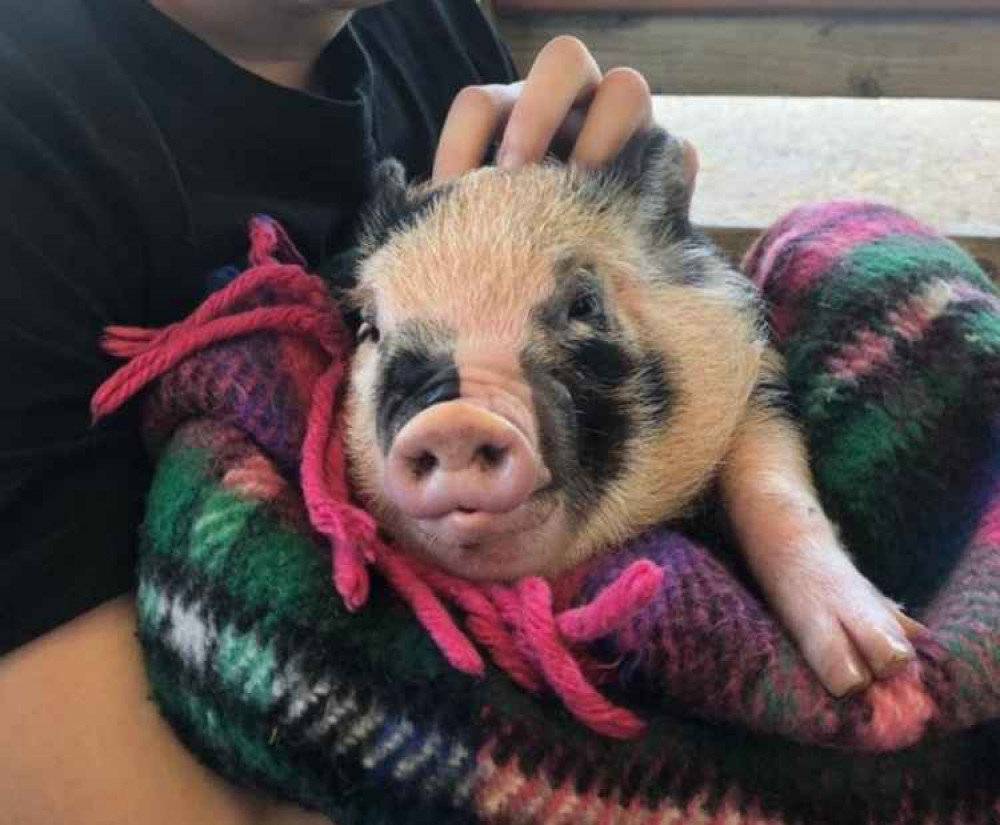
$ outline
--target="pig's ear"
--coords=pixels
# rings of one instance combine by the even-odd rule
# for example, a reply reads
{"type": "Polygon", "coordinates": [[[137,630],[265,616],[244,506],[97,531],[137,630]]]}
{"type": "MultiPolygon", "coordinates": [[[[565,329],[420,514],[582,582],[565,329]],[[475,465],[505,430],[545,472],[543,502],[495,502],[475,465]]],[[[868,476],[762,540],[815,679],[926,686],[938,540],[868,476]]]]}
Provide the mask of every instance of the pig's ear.
{"type": "Polygon", "coordinates": [[[682,142],[662,129],[654,128],[633,136],[616,158],[601,170],[600,174],[615,182],[637,197],[638,216],[645,227],[657,234],[665,231],[677,238],[685,237],[691,233],[689,218],[690,197],[684,172],[684,154],[682,142]]]}
{"type": "Polygon", "coordinates": [[[405,168],[398,160],[391,158],[379,163],[374,170],[370,183],[369,200],[363,211],[363,245],[367,250],[371,251],[382,245],[403,217],[411,211],[410,197],[407,185],[405,168]]]}
{"type": "Polygon", "coordinates": [[[401,199],[405,201],[407,190],[407,178],[405,169],[402,163],[393,157],[377,163],[372,176],[372,191],[376,199],[386,199],[390,201],[401,199]]]}
{"type": "Polygon", "coordinates": [[[341,312],[343,318],[351,329],[355,329],[361,323],[350,297],[358,282],[358,265],[361,258],[361,251],[354,246],[323,259],[316,273],[325,283],[341,312]]]}

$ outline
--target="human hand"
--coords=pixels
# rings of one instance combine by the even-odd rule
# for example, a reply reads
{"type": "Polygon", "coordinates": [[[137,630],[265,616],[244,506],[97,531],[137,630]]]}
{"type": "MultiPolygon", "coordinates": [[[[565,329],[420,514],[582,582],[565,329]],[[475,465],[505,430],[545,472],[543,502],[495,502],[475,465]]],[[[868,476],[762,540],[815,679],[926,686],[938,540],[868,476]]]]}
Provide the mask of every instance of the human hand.
{"type": "MultiPolygon", "coordinates": [[[[630,68],[615,68],[604,74],[584,44],[572,36],[559,36],[543,46],[524,81],[508,85],[469,86],[462,90],[453,102],[442,131],[434,162],[433,179],[438,184],[481,166],[494,140],[499,142],[495,163],[502,168],[512,169],[542,160],[550,150],[583,168],[596,168],[613,159],[633,135],[653,126],[651,93],[642,74],[630,68]]],[[[695,149],[684,141],[685,165],[689,191],[693,191],[698,165],[695,149]]]]}

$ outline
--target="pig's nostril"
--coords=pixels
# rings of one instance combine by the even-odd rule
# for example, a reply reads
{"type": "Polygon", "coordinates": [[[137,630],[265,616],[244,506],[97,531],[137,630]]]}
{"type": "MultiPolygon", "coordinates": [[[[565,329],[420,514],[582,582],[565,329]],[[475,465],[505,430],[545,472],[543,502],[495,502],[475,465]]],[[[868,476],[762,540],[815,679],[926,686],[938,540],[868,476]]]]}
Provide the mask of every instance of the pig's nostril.
{"type": "Polygon", "coordinates": [[[410,468],[416,478],[421,479],[425,477],[429,474],[437,467],[438,461],[436,457],[428,451],[424,451],[418,456],[410,461],[410,468]]]}
{"type": "Polygon", "coordinates": [[[489,470],[496,469],[501,463],[508,452],[508,448],[500,447],[490,444],[486,444],[479,447],[476,453],[476,457],[485,469],[489,470]]]}

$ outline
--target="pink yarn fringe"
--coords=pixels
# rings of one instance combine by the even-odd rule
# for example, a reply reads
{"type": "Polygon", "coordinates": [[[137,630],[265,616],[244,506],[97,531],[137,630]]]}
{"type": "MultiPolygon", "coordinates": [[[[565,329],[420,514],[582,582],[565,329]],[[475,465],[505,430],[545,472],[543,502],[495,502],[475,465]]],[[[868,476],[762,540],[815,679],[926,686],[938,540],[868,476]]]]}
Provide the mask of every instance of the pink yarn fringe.
{"type": "Polygon", "coordinates": [[[867,690],[864,698],[871,708],[871,716],[863,731],[863,738],[873,749],[889,751],[905,748],[920,740],[937,711],[936,704],[922,681],[920,661],[915,661],[909,665],[905,671],[888,680],[874,683],[867,690]]]}
{"type": "Polygon", "coordinates": [[[90,402],[94,422],[112,413],[185,358],[214,343],[266,330],[302,336],[319,345],[331,360],[313,388],[300,469],[303,495],[312,526],[327,539],[331,549],[333,585],[349,610],[358,610],[367,602],[370,586],[368,566],[376,568],[411,609],[451,665],[470,675],[483,676],[486,666],[476,647],[455,622],[444,604],[449,603],[464,613],[467,632],[488,651],[493,662],[526,690],[537,692],[547,685],[579,720],[601,734],[618,739],[641,734],[645,724],[636,715],[609,702],[587,679],[573,647],[607,634],[622,626],[653,599],[662,585],[663,571],[647,559],[635,562],[589,604],[555,614],[550,584],[533,576],[509,586],[477,584],[454,577],[381,541],[371,515],[351,504],[338,405],[350,343],[322,281],[303,272],[304,261],[276,221],[254,217],[250,226],[252,268],[209,297],[185,320],[159,330],[109,326],[101,345],[109,354],[130,360],[99,387],[90,402]],[[234,311],[232,307],[264,286],[279,286],[293,298],[292,304],[234,311]]]}

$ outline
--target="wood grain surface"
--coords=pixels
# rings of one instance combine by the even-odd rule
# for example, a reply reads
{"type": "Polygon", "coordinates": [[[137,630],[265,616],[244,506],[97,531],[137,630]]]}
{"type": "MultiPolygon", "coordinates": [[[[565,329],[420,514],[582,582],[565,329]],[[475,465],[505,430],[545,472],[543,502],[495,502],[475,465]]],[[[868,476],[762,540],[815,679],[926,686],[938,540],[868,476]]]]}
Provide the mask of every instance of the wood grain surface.
{"type": "Polygon", "coordinates": [[[894,14],[866,15],[673,15],[625,12],[600,14],[566,13],[497,14],[497,23],[523,72],[542,45],[557,34],[572,33],[586,42],[604,68],[626,64],[642,70],[656,94],[687,94],[953,98],[1000,99],[1000,14],[970,17],[961,15],[900,16],[894,14]]]}
{"type": "Polygon", "coordinates": [[[654,11],[665,12],[730,11],[753,12],[793,11],[835,11],[840,10],[865,11],[940,12],[944,13],[967,12],[1000,12],[1000,0],[493,0],[493,7],[500,12],[515,11],[654,11]]]}

